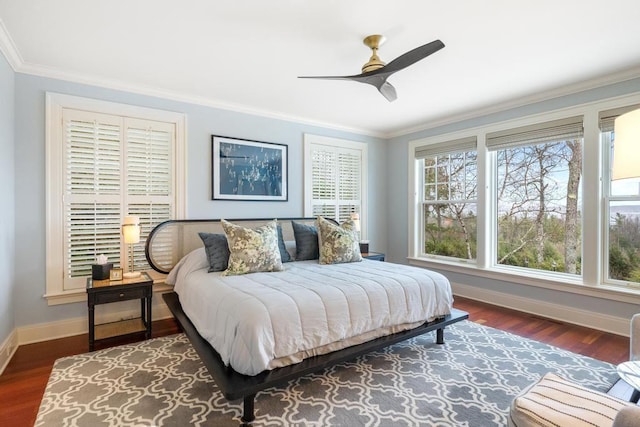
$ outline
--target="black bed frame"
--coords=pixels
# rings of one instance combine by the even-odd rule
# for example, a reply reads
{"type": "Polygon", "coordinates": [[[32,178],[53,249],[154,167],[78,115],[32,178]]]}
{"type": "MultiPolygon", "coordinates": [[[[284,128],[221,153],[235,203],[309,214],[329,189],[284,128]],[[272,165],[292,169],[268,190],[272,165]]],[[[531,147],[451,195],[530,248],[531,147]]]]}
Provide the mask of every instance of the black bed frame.
{"type": "Polygon", "coordinates": [[[436,330],[436,344],[444,344],[444,327],[468,318],[468,313],[455,309],[448,315],[431,322],[427,322],[416,328],[385,336],[360,344],[326,354],[312,357],[295,364],[263,372],[255,376],[243,375],[224,365],[219,355],[213,348],[198,332],[193,324],[183,311],[178,296],[175,292],[163,293],[163,298],[180,326],[190,340],[193,346],[226,399],[231,401],[240,399],[244,401],[243,415],[241,419],[243,426],[248,426],[255,419],[254,408],[254,403],[257,392],[268,388],[286,385],[290,381],[311,373],[320,371],[339,363],[354,359],[360,356],[425,333],[436,330]]]}

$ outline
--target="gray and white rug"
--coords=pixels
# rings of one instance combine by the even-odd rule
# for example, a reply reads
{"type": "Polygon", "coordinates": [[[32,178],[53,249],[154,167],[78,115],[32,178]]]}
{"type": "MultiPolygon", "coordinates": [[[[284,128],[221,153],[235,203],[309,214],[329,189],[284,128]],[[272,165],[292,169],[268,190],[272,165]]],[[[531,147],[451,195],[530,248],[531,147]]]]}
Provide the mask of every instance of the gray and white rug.
{"type": "MultiPolygon", "coordinates": [[[[295,381],[285,388],[272,389],[259,393],[256,399],[256,426],[505,426],[510,401],[521,390],[547,372],[552,372],[593,389],[604,391],[618,378],[613,365],[470,322],[464,321],[447,328],[445,332],[446,345],[435,345],[435,333],[415,338],[330,369],[320,374],[309,375],[295,381]]],[[[242,402],[229,403],[222,396],[185,336],[181,334],[56,360],[37,417],[36,426],[237,426],[242,412],[242,402]]]]}

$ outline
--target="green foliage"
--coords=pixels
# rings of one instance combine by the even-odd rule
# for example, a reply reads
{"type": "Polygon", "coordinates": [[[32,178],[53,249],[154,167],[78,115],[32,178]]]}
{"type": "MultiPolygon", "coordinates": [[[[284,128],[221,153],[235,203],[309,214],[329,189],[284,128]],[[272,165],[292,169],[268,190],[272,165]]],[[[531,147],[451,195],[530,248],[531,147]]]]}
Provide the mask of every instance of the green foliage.
{"type": "Polygon", "coordinates": [[[636,282],[640,282],[640,218],[627,216],[617,213],[613,224],[611,224],[609,234],[609,276],[613,279],[636,282]]]}

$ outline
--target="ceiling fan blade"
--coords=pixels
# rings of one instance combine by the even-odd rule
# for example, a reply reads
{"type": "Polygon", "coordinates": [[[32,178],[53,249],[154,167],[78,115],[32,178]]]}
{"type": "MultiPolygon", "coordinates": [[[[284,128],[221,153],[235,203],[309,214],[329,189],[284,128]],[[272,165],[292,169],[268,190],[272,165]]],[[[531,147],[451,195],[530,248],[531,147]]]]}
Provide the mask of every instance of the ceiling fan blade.
{"type": "Polygon", "coordinates": [[[403,69],[421,60],[445,47],[444,43],[438,39],[414,49],[398,57],[386,65],[373,71],[365,72],[357,75],[341,76],[300,76],[297,78],[335,80],[351,80],[372,85],[377,88],[382,95],[390,102],[396,101],[397,95],[394,87],[387,82],[387,78],[394,73],[403,69]]]}
{"type": "Polygon", "coordinates": [[[358,75],[354,75],[356,76],[298,76],[298,78],[305,79],[315,79],[334,80],[356,80],[356,78],[360,76],[358,75]]]}
{"type": "Polygon", "coordinates": [[[392,102],[396,100],[397,99],[397,95],[394,87],[389,83],[385,81],[382,85],[378,87],[379,92],[390,102],[392,102]]]}
{"type": "Polygon", "coordinates": [[[383,67],[376,71],[389,75],[405,68],[421,60],[445,47],[444,43],[440,40],[436,40],[409,51],[393,60],[383,67]]]}
{"type": "Polygon", "coordinates": [[[382,95],[390,102],[392,102],[398,98],[394,87],[386,81],[386,76],[377,75],[375,76],[367,75],[372,73],[368,73],[364,74],[349,76],[300,76],[297,78],[333,80],[350,80],[371,85],[377,88],[382,95]]]}

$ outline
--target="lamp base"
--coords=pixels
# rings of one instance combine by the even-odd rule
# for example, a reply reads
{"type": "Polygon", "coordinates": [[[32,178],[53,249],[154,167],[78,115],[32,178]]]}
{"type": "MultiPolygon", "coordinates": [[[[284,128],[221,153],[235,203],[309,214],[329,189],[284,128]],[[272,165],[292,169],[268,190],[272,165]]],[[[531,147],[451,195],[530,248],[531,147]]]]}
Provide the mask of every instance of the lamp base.
{"type": "Polygon", "coordinates": [[[128,272],[123,274],[123,278],[127,279],[131,279],[136,278],[141,276],[141,272],[128,272]]]}

